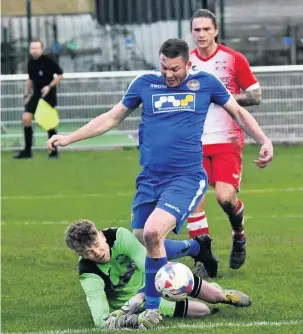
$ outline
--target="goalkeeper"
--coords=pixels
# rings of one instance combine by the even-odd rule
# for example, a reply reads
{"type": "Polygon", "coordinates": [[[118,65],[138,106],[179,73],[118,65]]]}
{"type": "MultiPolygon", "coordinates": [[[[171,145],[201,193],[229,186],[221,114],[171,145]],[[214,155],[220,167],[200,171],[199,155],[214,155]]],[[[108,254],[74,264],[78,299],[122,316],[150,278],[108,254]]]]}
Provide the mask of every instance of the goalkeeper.
{"type": "MultiPolygon", "coordinates": [[[[79,265],[79,279],[84,292],[96,327],[112,329],[117,328],[128,328],[147,329],[151,328],[161,320],[162,316],[173,317],[204,316],[211,313],[209,307],[197,300],[184,300],[177,302],[171,302],[161,298],[160,314],[156,314],[152,317],[140,317],[139,311],[141,311],[144,300],[144,276],[146,251],[144,247],[130,231],[124,228],[108,228],[99,232],[92,221],[80,220],[69,226],[65,233],[65,241],[68,247],[80,254],[79,265]]],[[[239,291],[233,290],[222,290],[218,285],[209,283],[194,275],[195,282],[191,297],[203,300],[209,303],[221,303],[245,307],[252,305],[249,297],[239,291]]],[[[188,241],[183,241],[186,249],[188,241]]]]}

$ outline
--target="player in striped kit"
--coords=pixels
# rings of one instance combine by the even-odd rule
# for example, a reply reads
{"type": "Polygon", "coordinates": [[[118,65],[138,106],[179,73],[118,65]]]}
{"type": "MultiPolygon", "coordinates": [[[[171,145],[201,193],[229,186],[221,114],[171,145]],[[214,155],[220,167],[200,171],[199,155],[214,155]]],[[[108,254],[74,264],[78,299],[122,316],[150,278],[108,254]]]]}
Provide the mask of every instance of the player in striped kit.
{"type": "MultiPolygon", "coordinates": [[[[244,133],[236,123],[222,107],[212,103],[206,119],[202,139],[204,156],[203,164],[208,176],[209,184],[215,188],[216,199],[223,210],[227,215],[231,225],[233,238],[230,259],[230,268],[238,269],[244,264],[246,256],[244,225],[244,204],[237,196],[240,186],[242,167],[242,151],[244,143],[244,133]]],[[[258,105],[261,101],[261,90],[257,80],[251,71],[247,60],[241,53],[217,43],[218,28],[215,15],[206,9],[199,9],[193,15],[190,22],[191,31],[196,47],[191,53],[190,58],[194,69],[201,70],[217,76],[234,96],[241,106],[247,106],[258,105]]],[[[202,234],[209,234],[208,224],[204,209],[205,195],[188,220],[188,227],[189,233],[192,238],[202,234]]],[[[208,274],[201,265],[199,269],[200,275],[204,270],[204,276],[208,274]]],[[[261,164],[256,165],[261,168],[266,167],[261,164]]]]}

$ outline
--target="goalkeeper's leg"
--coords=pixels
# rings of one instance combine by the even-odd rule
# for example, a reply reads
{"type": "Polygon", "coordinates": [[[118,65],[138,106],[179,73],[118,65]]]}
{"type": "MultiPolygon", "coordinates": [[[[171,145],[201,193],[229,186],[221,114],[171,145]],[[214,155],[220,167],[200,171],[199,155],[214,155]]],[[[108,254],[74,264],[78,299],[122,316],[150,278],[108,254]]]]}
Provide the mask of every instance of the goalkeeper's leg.
{"type": "Polygon", "coordinates": [[[214,283],[209,283],[206,281],[195,275],[194,276],[194,286],[193,290],[190,295],[191,297],[196,298],[202,300],[206,302],[215,304],[220,303],[229,304],[238,307],[249,307],[252,302],[248,296],[242,292],[237,290],[225,290],[221,288],[218,284],[214,283]]]}

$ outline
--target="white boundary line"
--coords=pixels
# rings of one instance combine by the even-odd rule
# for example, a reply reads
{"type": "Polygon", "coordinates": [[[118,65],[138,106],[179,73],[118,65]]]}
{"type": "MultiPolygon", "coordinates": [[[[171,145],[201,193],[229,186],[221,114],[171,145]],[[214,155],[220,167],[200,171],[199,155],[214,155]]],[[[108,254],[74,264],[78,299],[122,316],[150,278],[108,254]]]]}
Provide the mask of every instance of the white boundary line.
{"type": "MultiPolygon", "coordinates": [[[[71,221],[3,221],[2,220],[1,225],[54,225],[66,225],[71,223],[71,221]]],[[[250,215],[245,216],[245,219],[258,219],[262,218],[262,220],[271,219],[294,219],[303,218],[303,214],[299,214],[291,213],[290,214],[284,215],[275,215],[258,217],[256,216],[248,216],[250,215]]],[[[126,220],[128,219],[122,219],[114,221],[110,220],[96,220],[98,225],[99,224],[105,224],[115,226],[126,223],[130,223],[132,219],[126,220]]],[[[228,219],[226,217],[222,215],[223,216],[211,217],[212,222],[213,221],[219,221],[228,219]]]]}
{"type": "MultiPolygon", "coordinates": [[[[76,194],[56,194],[44,195],[22,196],[2,196],[1,200],[37,200],[60,199],[75,198],[73,199],[80,198],[102,198],[123,197],[127,197],[134,196],[135,192],[118,192],[113,194],[91,193],[74,195],[76,194]]],[[[247,189],[240,192],[242,194],[256,194],[282,192],[303,192],[303,187],[296,187],[294,188],[276,188],[254,189],[247,189]]],[[[213,190],[208,190],[209,193],[213,193],[213,190]]]]}
{"type": "MultiPolygon", "coordinates": [[[[173,326],[166,326],[168,327],[160,326],[156,328],[155,327],[155,331],[161,331],[175,329],[201,329],[228,328],[232,328],[265,327],[274,327],[291,326],[295,326],[303,324],[303,320],[289,320],[287,321],[267,321],[245,322],[241,322],[237,323],[233,322],[223,323],[212,323],[188,324],[176,324],[173,326]]],[[[82,329],[75,329],[57,330],[34,332],[16,332],[14,333],[10,332],[6,332],[2,334],[78,334],[94,332],[109,332],[108,330],[92,328],[84,328],[82,329]]],[[[120,328],[119,332],[123,330],[120,328]]]]}

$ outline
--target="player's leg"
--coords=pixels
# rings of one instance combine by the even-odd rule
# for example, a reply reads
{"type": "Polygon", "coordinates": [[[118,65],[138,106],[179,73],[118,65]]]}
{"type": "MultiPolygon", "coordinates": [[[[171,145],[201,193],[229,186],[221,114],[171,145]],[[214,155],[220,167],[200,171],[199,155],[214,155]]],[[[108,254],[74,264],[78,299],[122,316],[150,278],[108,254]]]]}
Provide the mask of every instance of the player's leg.
{"type": "Polygon", "coordinates": [[[155,323],[157,322],[160,316],[158,311],[160,302],[160,296],[155,287],[155,275],[159,268],[167,262],[167,259],[165,255],[165,249],[160,249],[158,237],[160,236],[165,238],[166,234],[160,227],[164,227],[165,232],[173,222],[174,217],[169,217],[170,221],[167,221],[167,215],[158,217],[158,211],[155,207],[157,202],[158,196],[155,189],[154,178],[150,175],[142,171],[138,176],[136,180],[136,186],[137,190],[132,205],[132,219],[131,226],[134,231],[135,236],[144,244],[147,250],[147,255],[145,263],[145,296],[146,300],[144,310],[139,316],[142,323],[146,320],[151,319],[155,319],[155,323]],[[157,245],[155,256],[152,252],[153,243],[157,245]],[[149,239],[155,237],[155,242],[149,239]],[[156,228],[151,227],[154,224],[156,228]],[[156,262],[155,258],[160,260],[156,262]],[[143,231],[143,239],[142,236],[142,229],[143,231]],[[158,225],[160,228],[156,229],[158,225]]]}
{"type": "MultiPolygon", "coordinates": [[[[157,272],[161,267],[167,263],[167,259],[165,247],[165,239],[168,233],[174,229],[179,229],[176,217],[170,213],[158,207],[157,207],[148,218],[144,228],[144,241],[147,251],[145,275],[145,311],[141,313],[141,317],[148,319],[149,318],[157,317],[159,310],[161,300],[160,295],[156,289],[154,280],[157,272]]],[[[195,240],[191,241],[195,243],[195,240]]]]}
{"type": "Polygon", "coordinates": [[[165,246],[165,239],[168,233],[173,230],[178,233],[182,225],[203,195],[206,188],[205,174],[202,172],[195,175],[186,176],[182,175],[175,175],[167,176],[164,180],[163,176],[157,180],[157,194],[159,198],[157,206],[148,218],[145,224],[143,236],[147,253],[145,271],[145,296],[146,300],[145,305],[146,310],[140,316],[144,318],[155,317],[159,314],[160,295],[155,286],[155,275],[160,268],[167,263],[167,256],[165,246]]]}
{"type": "MultiPolygon", "coordinates": [[[[143,203],[139,202],[139,199],[142,199],[144,193],[144,201],[152,200],[154,197],[153,193],[154,189],[149,189],[147,184],[141,181],[137,191],[137,193],[132,206],[132,217],[131,226],[133,233],[140,242],[144,245],[143,231],[145,223],[155,208],[157,203],[155,202],[147,203],[143,203]],[[145,196],[149,193],[151,194],[147,197],[145,196]]],[[[172,260],[187,256],[195,257],[199,254],[200,250],[200,243],[195,240],[176,240],[164,239],[164,245],[167,255],[168,260],[172,260]]],[[[207,245],[203,243],[202,248],[207,248],[207,245]]]]}
{"type": "MultiPolygon", "coordinates": [[[[201,250],[201,242],[202,244],[202,250],[206,249],[208,246],[208,240],[201,240],[199,243],[196,239],[186,240],[178,240],[164,239],[164,245],[166,252],[168,261],[179,259],[183,257],[189,256],[195,259],[199,254],[201,250]]],[[[140,242],[145,246],[143,238],[143,228],[139,229],[133,229],[133,233],[140,242]]],[[[138,209],[145,211],[144,205],[138,209]]],[[[197,275],[199,276],[199,272],[197,275]]]]}
{"type": "MultiPolygon", "coordinates": [[[[187,226],[189,233],[190,238],[196,238],[199,240],[204,240],[204,243],[207,242],[209,251],[211,254],[211,238],[207,235],[209,235],[209,231],[208,224],[204,208],[206,197],[205,194],[188,218],[187,222],[188,222],[187,226]]],[[[214,186],[212,174],[212,163],[211,156],[203,156],[203,166],[208,177],[208,185],[214,186]]],[[[199,261],[195,261],[195,272],[198,276],[203,277],[214,277],[214,271],[212,268],[212,272],[208,272],[203,263],[199,261]]]]}
{"type": "Polygon", "coordinates": [[[148,218],[144,227],[144,232],[143,234],[144,242],[147,252],[145,267],[145,299],[146,297],[145,308],[148,310],[154,309],[158,311],[160,303],[160,295],[157,291],[155,285],[155,275],[160,268],[167,263],[167,258],[164,241],[168,233],[176,227],[176,220],[175,216],[161,208],[157,207],[148,218]]]}
{"type": "MultiPolygon", "coordinates": [[[[177,226],[175,232],[178,232],[190,214],[194,209],[206,192],[207,186],[207,180],[205,171],[201,171],[200,176],[185,176],[183,175],[175,179],[169,186],[160,200],[158,205],[176,215],[177,220],[177,226]]],[[[201,261],[210,277],[216,276],[218,267],[218,263],[211,251],[211,238],[207,235],[202,235],[195,238],[187,243],[190,250],[191,254],[184,254],[183,256],[189,255],[193,257],[196,263],[201,261]]],[[[173,251],[178,251],[178,247],[174,249],[174,241],[167,240],[165,243],[168,254],[170,254],[170,258],[173,258],[173,251]],[[167,246],[171,246],[170,250],[167,246]]],[[[182,249],[179,249],[180,254],[182,254],[182,249]]]]}
{"type": "MultiPolygon", "coordinates": [[[[205,200],[206,199],[205,194],[191,214],[189,216],[187,222],[187,227],[189,234],[190,238],[192,238],[205,234],[209,234],[209,229],[207,220],[206,215],[204,210],[205,200]]],[[[212,178],[211,161],[211,157],[208,156],[204,156],[203,161],[203,166],[208,177],[208,184],[212,186],[214,185],[213,182],[212,178]]]]}
{"type": "Polygon", "coordinates": [[[134,199],[133,207],[132,208],[131,227],[133,231],[133,233],[140,242],[141,244],[145,245],[144,243],[143,232],[145,224],[148,218],[155,208],[157,203],[155,202],[138,204],[134,199]]]}
{"type": "Polygon", "coordinates": [[[160,309],[160,314],[165,317],[173,318],[196,317],[202,317],[206,316],[210,314],[210,310],[208,306],[200,301],[190,300],[186,299],[181,301],[175,302],[169,301],[161,298],[160,309]]]}
{"type": "Polygon", "coordinates": [[[187,226],[190,238],[193,238],[200,235],[206,234],[210,234],[209,232],[209,228],[205,211],[204,210],[206,198],[206,196],[203,196],[203,197],[195,209],[190,215],[187,220],[188,222],[187,226]]]}
{"type": "Polygon", "coordinates": [[[131,212],[131,226],[133,233],[140,242],[144,245],[143,234],[143,230],[146,222],[148,218],[155,208],[157,203],[157,194],[155,190],[154,181],[152,177],[148,174],[143,171],[136,177],[136,193],[132,203],[131,212]]]}
{"type": "Polygon", "coordinates": [[[242,201],[238,199],[237,194],[240,185],[242,166],[242,162],[240,154],[231,152],[219,154],[214,157],[214,166],[213,173],[214,171],[215,190],[216,198],[219,204],[228,217],[232,230],[233,239],[230,260],[230,267],[233,269],[239,269],[244,264],[246,257],[246,246],[245,248],[246,237],[244,231],[244,205],[242,201]]]}
{"type": "Polygon", "coordinates": [[[175,217],[164,212],[164,218],[155,207],[158,197],[153,176],[142,171],[138,176],[136,180],[136,186],[137,190],[132,205],[132,221],[131,225],[137,237],[142,240],[142,231],[144,228],[143,239],[143,243],[147,250],[147,254],[145,266],[145,299],[146,297],[145,308],[147,310],[140,314],[141,320],[145,318],[152,317],[158,318],[158,312],[160,301],[160,296],[155,287],[155,275],[159,268],[167,262],[167,259],[165,255],[165,249],[161,249],[161,245],[160,242],[163,241],[167,233],[166,232],[170,225],[175,226],[175,217]],[[155,244],[157,248],[155,253],[153,253],[153,245],[155,244]],[[159,242],[159,236],[161,236],[161,240],[159,242]],[[154,260],[159,258],[159,261],[154,260]],[[152,240],[154,237],[155,241],[152,240]]]}
{"type": "Polygon", "coordinates": [[[22,121],[24,128],[25,150],[24,148],[24,150],[29,153],[31,154],[33,138],[32,122],[34,114],[31,112],[25,111],[23,114],[22,121]]]}
{"type": "Polygon", "coordinates": [[[174,318],[185,317],[203,317],[213,313],[216,309],[211,310],[207,305],[200,301],[204,301],[213,304],[217,304],[219,303],[232,305],[238,307],[249,307],[251,304],[251,299],[246,295],[240,291],[236,290],[223,290],[217,283],[209,283],[196,276],[194,276],[195,281],[193,290],[190,296],[200,300],[190,300],[186,299],[181,301],[175,302],[168,301],[162,298],[161,297],[160,309],[160,313],[162,316],[174,318]]]}
{"type": "Polygon", "coordinates": [[[33,135],[32,122],[34,115],[36,109],[38,104],[39,98],[35,96],[32,96],[29,101],[25,106],[25,110],[22,117],[22,122],[24,130],[24,139],[25,145],[24,149],[14,156],[15,159],[27,159],[32,157],[32,151],[33,135]]]}
{"type": "Polygon", "coordinates": [[[247,295],[240,291],[236,290],[225,290],[220,287],[217,283],[210,283],[206,281],[195,275],[194,276],[194,286],[193,290],[190,295],[190,297],[195,298],[210,303],[215,304],[220,303],[232,305],[238,307],[247,307],[251,305],[251,299],[247,295]]]}
{"type": "MultiPolygon", "coordinates": [[[[164,245],[166,252],[168,261],[175,260],[184,257],[189,256],[193,258],[196,258],[200,252],[201,246],[199,242],[195,239],[187,240],[178,240],[164,239],[164,245]]],[[[136,220],[133,219],[132,223],[133,233],[140,242],[145,246],[143,236],[143,229],[144,225],[142,223],[146,221],[150,213],[145,218],[141,219],[136,218],[136,220]]],[[[143,217],[144,213],[149,211],[151,203],[147,203],[138,207],[135,211],[139,213],[136,217],[143,217]],[[139,214],[140,210],[143,214],[139,214]]],[[[206,249],[208,246],[208,241],[201,240],[202,245],[202,249],[206,249]]],[[[197,275],[199,276],[199,272],[197,275]]]]}

